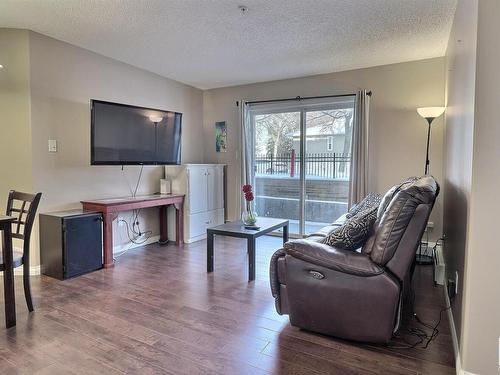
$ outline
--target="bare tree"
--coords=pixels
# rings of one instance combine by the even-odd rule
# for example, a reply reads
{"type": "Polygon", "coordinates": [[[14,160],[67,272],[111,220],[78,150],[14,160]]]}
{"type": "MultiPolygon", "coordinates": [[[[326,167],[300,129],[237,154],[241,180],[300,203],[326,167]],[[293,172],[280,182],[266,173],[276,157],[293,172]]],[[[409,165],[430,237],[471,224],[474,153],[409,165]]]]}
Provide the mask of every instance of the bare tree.
{"type": "Polygon", "coordinates": [[[292,134],[298,130],[299,120],[299,113],[295,112],[291,112],[289,113],[279,113],[262,115],[256,116],[255,121],[256,129],[257,143],[260,143],[259,148],[263,148],[265,143],[266,153],[276,156],[283,153],[290,152],[292,148],[292,134]]]}
{"type": "MultiPolygon", "coordinates": [[[[290,112],[286,113],[275,113],[256,116],[255,120],[256,130],[257,149],[261,150],[265,149],[266,154],[277,155],[290,152],[293,146],[293,134],[299,131],[300,115],[298,112],[290,112]]],[[[351,144],[352,126],[353,111],[351,108],[309,112],[307,118],[308,127],[314,127],[319,126],[325,135],[332,134],[345,134],[344,141],[344,153],[350,153],[351,144]]]]}
{"type": "Polygon", "coordinates": [[[321,127],[326,134],[345,134],[344,141],[343,153],[350,153],[352,133],[352,126],[353,110],[349,108],[345,109],[324,111],[319,111],[317,115],[312,118],[308,118],[308,123],[316,124],[321,127]]]}

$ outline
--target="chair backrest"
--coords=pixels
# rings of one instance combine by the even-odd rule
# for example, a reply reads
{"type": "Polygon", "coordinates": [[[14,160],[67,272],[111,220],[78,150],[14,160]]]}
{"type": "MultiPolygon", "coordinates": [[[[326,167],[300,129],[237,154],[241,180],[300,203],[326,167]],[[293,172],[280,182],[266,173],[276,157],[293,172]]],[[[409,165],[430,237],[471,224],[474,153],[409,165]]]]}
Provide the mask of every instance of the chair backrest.
{"type": "Polygon", "coordinates": [[[29,246],[31,233],[37,210],[42,193],[33,194],[25,193],[11,190],[9,193],[7,204],[6,215],[16,218],[12,225],[12,237],[23,240],[23,252],[24,260],[27,262],[29,258],[29,246]]]}
{"type": "Polygon", "coordinates": [[[389,190],[382,200],[373,232],[363,247],[362,252],[369,255],[373,262],[386,267],[402,280],[406,277],[407,272],[411,265],[425,229],[428,219],[440,189],[436,180],[431,176],[423,176],[419,178],[413,178],[389,190]]]}

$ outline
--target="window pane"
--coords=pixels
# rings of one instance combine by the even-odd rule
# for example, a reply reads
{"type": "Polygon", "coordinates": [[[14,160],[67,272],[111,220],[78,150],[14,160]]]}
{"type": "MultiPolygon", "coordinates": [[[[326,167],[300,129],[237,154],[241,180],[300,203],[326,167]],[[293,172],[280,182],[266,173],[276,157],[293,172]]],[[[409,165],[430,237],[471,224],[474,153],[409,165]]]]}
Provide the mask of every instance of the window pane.
{"type": "Polygon", "coordinates": [[[300,178],[298,154],[296,150],[300,149],[300,112],[284,112],[280,113],[273,113],[261,114],[254,116],[255,141],[255,176],[256,210],[259,216],[286,219],[290,219],[290,233],[299,234],[300,206],[300,178]]]}
{"type": "Polygon", "coordinates": [[[305,167],[306,190],[305,195],[305,234],[312,233],[326,225],[330,224],[347,211],[349,192],[350,154],[352,133],[353,107],[341,109],[329,109],[306,112],[306,144],[305,167]]]}

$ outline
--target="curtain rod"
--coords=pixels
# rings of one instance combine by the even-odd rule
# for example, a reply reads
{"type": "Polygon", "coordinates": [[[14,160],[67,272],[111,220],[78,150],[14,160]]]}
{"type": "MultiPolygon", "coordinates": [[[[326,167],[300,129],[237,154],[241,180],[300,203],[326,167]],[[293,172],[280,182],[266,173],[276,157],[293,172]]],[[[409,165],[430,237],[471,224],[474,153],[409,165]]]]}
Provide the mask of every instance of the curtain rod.
{"type": "MultiPolygon", "coordinates": [[[[246,101],[245,104],[258,104],[276,102],[291,101],[295,100],[298,101],[310,99],[317,99],[330,98],[343,97],[354,96],[357,94],[351,94],[329,95],[324,96],[320,96],[304,97],[298,96],[294,98],[278,99],[269,100],[251,101],[246,101]]],[[[371,96],[372,92],[368,90],[367,95],[371,96]]]]}

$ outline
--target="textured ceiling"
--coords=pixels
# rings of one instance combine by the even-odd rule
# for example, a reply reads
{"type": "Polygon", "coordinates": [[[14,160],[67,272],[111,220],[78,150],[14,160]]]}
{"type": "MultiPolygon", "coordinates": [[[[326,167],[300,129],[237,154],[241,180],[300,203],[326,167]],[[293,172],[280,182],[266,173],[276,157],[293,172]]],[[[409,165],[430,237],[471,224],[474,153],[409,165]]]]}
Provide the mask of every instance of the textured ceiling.
{"type": "Polygon", "coordinates": [[[203,89],[318,74],[364,67],[436,57],[444,55],[454,13],[456,0],[181,0],[0,0],[0,27],[26,28],[156,73],[203,89]],[[249,10],[243,15],[237,7],[243,3],[249,10]]]}

